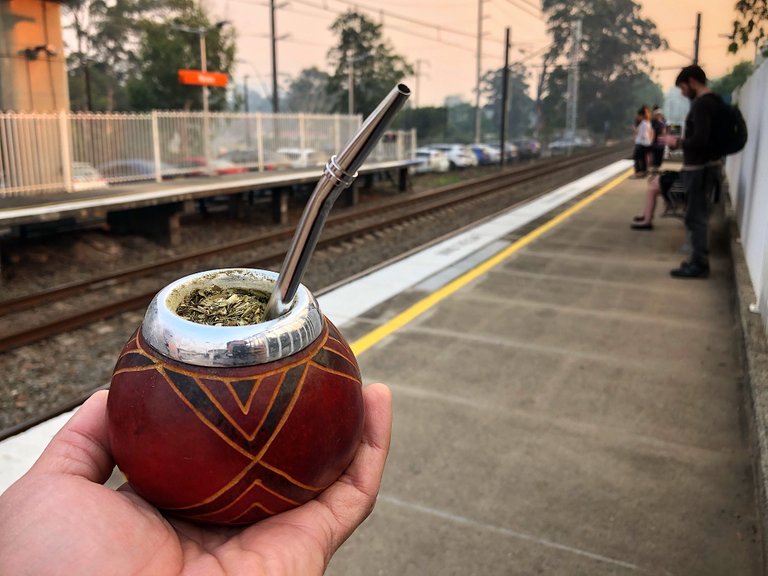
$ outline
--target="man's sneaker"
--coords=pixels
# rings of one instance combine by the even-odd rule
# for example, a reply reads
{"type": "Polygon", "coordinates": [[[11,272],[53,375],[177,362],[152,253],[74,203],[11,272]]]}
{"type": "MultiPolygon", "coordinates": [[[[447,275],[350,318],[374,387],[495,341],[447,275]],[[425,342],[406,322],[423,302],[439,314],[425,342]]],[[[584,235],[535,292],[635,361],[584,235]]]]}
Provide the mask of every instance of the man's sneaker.
{"type": "Polygon", "coordinates": [[[695,262],[689,262],[685,261],[681,263],[680,267],[670,271],[670,275],[675,278],[707,278],[709,275],[709,264],[702,264],[695,262]]]}

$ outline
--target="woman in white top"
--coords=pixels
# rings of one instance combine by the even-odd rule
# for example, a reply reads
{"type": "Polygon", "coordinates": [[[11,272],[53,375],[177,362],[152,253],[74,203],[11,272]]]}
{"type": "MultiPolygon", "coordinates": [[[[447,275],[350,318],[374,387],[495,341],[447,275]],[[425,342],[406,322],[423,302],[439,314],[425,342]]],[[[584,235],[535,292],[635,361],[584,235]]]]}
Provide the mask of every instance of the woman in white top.
{"type": "Polygon", "coordinates": [[[638,113],[638,122],[635,129],[635,146],[634,153],[635,171],[634,178],[641,178],[647,176],[648,157],[651,152],[654,136],[651,121],[651,113],[648,106],[643,106],[638,113]]]}

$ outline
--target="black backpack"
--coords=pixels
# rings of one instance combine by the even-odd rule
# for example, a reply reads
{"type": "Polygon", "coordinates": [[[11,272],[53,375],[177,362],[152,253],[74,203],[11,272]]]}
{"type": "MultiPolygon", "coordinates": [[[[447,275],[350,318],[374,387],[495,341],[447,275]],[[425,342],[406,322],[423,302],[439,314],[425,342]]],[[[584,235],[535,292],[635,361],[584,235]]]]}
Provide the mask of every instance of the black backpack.
{"type": "Polygon", "coordinates": [[[728,104],[719,96],[715,95],[720,103],[720,109],[714,120],[712,138],[712,143],[714,150],[719,157],[734,154],[742,150],[746,144],[748,137],[748,133],[746,123],[738,107],[728,104]]]}

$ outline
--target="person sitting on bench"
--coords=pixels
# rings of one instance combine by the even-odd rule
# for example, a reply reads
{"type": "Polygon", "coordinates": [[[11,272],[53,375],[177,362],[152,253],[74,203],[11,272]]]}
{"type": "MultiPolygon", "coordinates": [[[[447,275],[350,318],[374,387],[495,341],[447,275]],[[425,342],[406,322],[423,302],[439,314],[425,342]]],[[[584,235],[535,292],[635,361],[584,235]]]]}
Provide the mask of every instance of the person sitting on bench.
{"type": "Polygon", "coordinates": [[[678,171],[664,171],[649,180],[646,191],[645,205],[643,214],[634,217],[630,228],[637,230],[652,230],[657,196],[661,195],[665,203],[665,210],[663,216],[673,216],[682,217],[682,211],[685,201],[684,194],[685,190],[678,171]]]}

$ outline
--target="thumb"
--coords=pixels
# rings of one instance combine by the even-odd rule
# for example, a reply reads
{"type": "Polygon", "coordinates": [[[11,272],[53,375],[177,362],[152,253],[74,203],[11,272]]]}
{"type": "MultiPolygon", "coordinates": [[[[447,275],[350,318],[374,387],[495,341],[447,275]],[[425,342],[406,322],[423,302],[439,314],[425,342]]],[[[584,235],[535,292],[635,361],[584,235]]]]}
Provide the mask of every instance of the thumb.
{"type": "Polygon", "coordinates": [[[105,389],[93,394],[54,437],[30,471],[30,474],[56,473],[83,477],[93,482],[103,483],[108,479],[114,466],[109,444],[106,406],[108,393],[105,389]]]}

